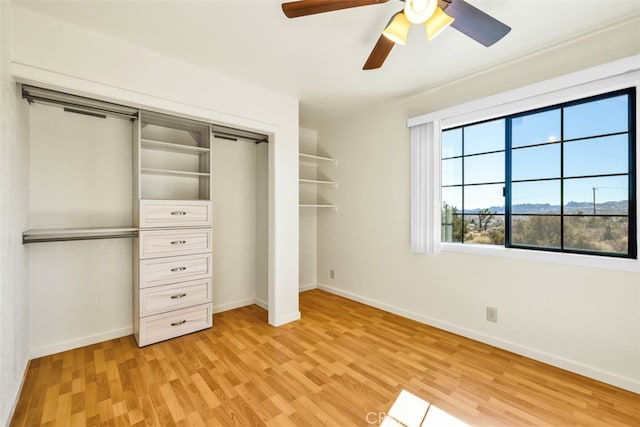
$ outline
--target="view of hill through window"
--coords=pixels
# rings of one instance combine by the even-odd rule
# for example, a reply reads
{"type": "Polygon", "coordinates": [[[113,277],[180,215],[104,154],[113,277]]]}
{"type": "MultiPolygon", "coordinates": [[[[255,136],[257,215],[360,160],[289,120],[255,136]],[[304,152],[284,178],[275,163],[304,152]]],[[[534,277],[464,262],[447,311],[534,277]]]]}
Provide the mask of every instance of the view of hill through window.
{"type": "Polygon", "coordinates": [[[630,236],[635,236],[634,187],[635,171],[631,156],[635,151],[633,130],[635,126],[631,107],[635,101],[632,89],[442,131],[442,241],[451,242],[502,245],[516,247],[627,256],[635,256],[635,239],[630,243],[630,236]]]}

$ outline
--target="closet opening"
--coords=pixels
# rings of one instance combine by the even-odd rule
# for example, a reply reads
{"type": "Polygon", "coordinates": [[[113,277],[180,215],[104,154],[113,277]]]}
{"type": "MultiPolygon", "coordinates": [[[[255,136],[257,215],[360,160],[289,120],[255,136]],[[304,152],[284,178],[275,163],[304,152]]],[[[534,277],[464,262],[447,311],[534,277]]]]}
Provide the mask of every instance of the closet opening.
{"type": "Polygon", "coordinates": [[[23,84],[22,97],[29,103],[30,163],[28,230],[23,232],[23,244],[30,244],[32,352],[35,357],[132,334],[141,346],[211,326],[211,314],[255,303],[268,310],[269,254],[269,148],[267,135],[169,114],[154,112],[23,84]],[[165,276],[156,269],[163,262],[174,262],[165,276]],[[165,297],[182,304],[174,309],[158,300],[165,297]],[[189,328],[190,317],[202,316],[199,324],[189,328]],[[158,322],[169,321],[167,329],[157,328],[158,322]],[[188,276],[196,269],[204,269],[200,276],[188,276]],[[191,289],[198,294],[197,300],[189,300],[191,289]]]}

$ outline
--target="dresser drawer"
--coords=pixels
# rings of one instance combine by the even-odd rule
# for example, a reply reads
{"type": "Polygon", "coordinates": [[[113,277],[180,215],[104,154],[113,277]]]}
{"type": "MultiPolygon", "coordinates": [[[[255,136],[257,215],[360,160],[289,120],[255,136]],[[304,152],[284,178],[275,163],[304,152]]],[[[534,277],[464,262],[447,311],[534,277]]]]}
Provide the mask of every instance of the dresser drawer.
{"type": "Polygon", "coordinates": [[[140,317],[148,316],[183,308],[212,302],[212,283],[211,279],[202,279],[171,285],[163,285],[154,287],[146,288],[140,290],[140,317]]]}
{"type": "Polygon", "coordinates": [[[141,259],[194,254],[205,252],[211,252],[211,228],[203,228],[201,229],[185,229],[163,230],[143,230],[139,232],[139,255],[141,259]]]}
{"type": "Polygon", "coordinates": [[[194,226],[211,226],[212,222],[211,214],[212,204],[210,201],[182,201],[160,200],[144,200],[140,200],[139,219],[139,228],[194,226]]]}
{"type": "Polygon", "coordinates": [[[140,275],[140,288],[144,288],[149,287],[211,277],[212,273],[212,253],[204,254],[141,260],[139,273],[140,275]]]}
{"type": "Polygon", "coordinates": [[[212,325],[212,304],[209,303],[170,312],[147,317],[140,318],[139,333],[137,338],[139,346],[143,346],[211,327],[212,325]]]}

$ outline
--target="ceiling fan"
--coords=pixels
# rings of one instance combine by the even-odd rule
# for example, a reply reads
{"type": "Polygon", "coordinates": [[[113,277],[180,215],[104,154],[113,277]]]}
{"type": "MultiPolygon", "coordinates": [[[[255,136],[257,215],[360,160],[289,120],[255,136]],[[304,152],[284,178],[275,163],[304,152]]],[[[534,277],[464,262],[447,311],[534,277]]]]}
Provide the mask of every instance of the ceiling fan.
{"type": "MultiPolygon", "coordinates": [[[[463,0],[399,0],[405,3],[404,8],[392,16],[389,22],[383,31],[363,67],[364,70],[376,69],[381,67],[395,44],[405,45],[410,25],[415,24],[425,25],[428,41],[450,25],[459,31],[487,47],[492,45],[504,37],[512,29],[506,25],[463,0]]],[[[302,0],[283,3],[282,8],[286,17],[293,18],[362,6],[385,3],[389,0],[302,0]]]]}

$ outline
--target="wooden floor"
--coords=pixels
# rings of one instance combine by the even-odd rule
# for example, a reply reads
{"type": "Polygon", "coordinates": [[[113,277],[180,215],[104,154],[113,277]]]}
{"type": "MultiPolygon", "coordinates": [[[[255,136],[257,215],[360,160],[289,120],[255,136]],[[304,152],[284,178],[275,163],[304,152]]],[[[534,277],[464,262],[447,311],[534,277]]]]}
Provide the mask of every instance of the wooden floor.
{"type": "Polygon", "coordinates": [[[610,386],[504,351],[317,290],[301,293],[300,306],[303,320],[277,328],[268,325],[266,312],[255,305],[215,315],[213,329],[139,349],[130,336],[33,360],[11,426],[143,425],[284,426],[362,426],[378,423],[378,414],[387,410],[401,389],[405,389],[472,425],[502,426],[533,425],[640,426],[640,395],[610,386]]]}

